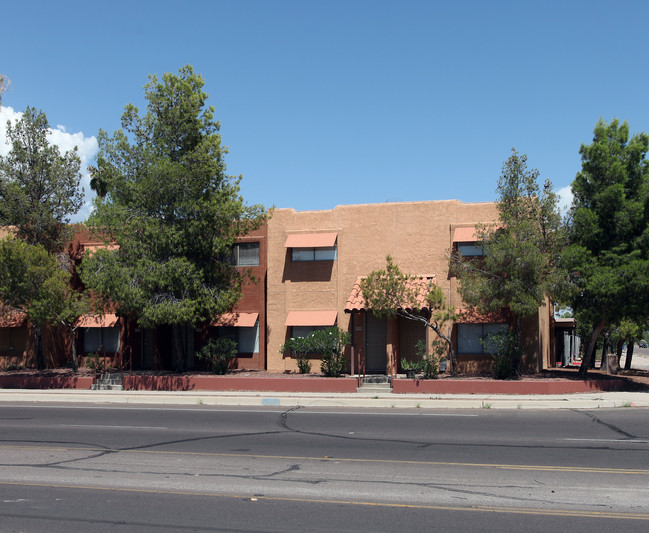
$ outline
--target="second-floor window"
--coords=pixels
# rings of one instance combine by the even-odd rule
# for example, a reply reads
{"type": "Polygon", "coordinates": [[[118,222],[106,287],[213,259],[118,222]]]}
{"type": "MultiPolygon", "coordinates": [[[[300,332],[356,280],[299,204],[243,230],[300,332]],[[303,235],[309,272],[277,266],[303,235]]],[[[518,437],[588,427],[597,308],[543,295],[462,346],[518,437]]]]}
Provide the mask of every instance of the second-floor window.
{"type": "Polygon", "coordinates": [[[480,257],[484,255],[484,248],[476,243],[464,242],[466,243],[458,243],[457,246],[458,252],[461,257],[480,257]]]}
{"type": "Polygon", "coordinates": [[[337,261],[337,246],[332,246],[330,247],[321,247],[299,248],[292,248],[292,253],[291,257],[293,262],[310,261],[337,261]]]}
{"type": "Polygon", "coordinates": [[[259,266],[260,252],[259,242],[251,242],[249,243],[237,243],[233,248],[231,258],[231,263],[235,266],[259,266]]]}

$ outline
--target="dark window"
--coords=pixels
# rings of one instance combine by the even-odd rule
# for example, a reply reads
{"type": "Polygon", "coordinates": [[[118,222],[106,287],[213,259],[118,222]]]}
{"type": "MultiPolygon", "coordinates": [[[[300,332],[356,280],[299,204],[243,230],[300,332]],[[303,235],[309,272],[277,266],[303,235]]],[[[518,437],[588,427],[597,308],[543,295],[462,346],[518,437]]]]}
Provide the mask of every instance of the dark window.
{"type": "Polygon", "coordinates": [[[234,266],[259,266],[260,250],[259,242],[251,242],[249,243],[239,243],[234,246],[232,251],[231,262],[234,266]]]}

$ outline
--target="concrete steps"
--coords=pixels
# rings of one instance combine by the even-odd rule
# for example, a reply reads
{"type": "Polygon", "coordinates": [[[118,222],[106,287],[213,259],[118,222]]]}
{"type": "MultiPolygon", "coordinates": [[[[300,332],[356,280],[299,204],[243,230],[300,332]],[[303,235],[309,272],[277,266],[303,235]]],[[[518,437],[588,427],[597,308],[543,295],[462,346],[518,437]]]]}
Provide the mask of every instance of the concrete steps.
{"type": "Polygon", "coordinates": [[[104,373],[97,379],[97,383],[92,385],[91,388],[93,390],[123,390],[123,387],[120,374],[114,373],[104,373]]]}
{"type": "Polygon", "coordinates": [[[391,379],[389,376],[381,375],[377,375],[373,376],[366,376],[361,379],[361,383],[357,390],[358,393],[369,394],[383,394],[392,392],[391,379]]]}

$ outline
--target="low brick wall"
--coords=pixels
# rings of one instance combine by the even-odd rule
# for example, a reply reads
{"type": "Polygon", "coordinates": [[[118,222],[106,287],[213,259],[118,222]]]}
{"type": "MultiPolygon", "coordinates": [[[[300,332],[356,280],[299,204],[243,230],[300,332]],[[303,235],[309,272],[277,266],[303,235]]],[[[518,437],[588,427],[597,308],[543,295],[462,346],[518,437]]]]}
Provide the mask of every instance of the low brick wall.
{"type": "Polygon", "coordinates": [[[356,378],[327,378],[315,377],[293,378],[265,378],[225,376],[160,376],[138,375],[129,376],[124,375],[124,388],[130,390],[185,391],[252,391],[275,392],[296,392],[347,393],[356,392],[357,382],[356,378]]]}
{"type": "Polygon", "coordinates": [[[13,389],[90,389],[94,378],[87,376],[0,376],[0,388],[13,389]]]}
{"type": "Polygon", "coordinates": [[[609,391],[623,389],[624,383],[618,379],[574,380],[521,380],[513,381],[449,379],[436,380],[397,379],[392,381],[393,393],[456,394],[514,394],[525,395],[536,394],[541,395],[583,393],[595,391],[609,391]]]}

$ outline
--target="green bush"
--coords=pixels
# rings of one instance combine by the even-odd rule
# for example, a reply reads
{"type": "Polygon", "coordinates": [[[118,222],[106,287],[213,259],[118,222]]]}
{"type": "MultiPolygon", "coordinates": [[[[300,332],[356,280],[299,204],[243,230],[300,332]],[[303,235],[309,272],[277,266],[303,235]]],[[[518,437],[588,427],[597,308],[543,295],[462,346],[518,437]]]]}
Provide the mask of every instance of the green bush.
{"type": "Polygon", "coordinates": [[[446,352],[447,343],[440,339],[437,339],[432,342],[432,353],[427,355],[426,350],[425,341],[418,341],[417,346],[417,350],[418,354],[421,354],[422,360],[422,365],[423,379],[437,379],[439,372],[439,364],[442,357],[446,352]]]}
{"type": "Polygon", "coordinates": [[[238,354],[238,346],[235,340],[225,337],[220,337],[216,339],[210,339],[204,347],[196,353],[197,357],[208,361],[211,365],[213,371],[217,374],[222,375],[227,373],[229,366],[231,360],[236,358],[238,354]]]}
{"type": "Polygon", "coordinates": [[[288,339],[284,345],[280,347],[280,353],[289,352],[293,358],[297,360],[298,369],[301,374],[308,374],[311,370],[311,363],[307,356],[311,353],[311,344],[308,337],[297,337],[288,339]]]}
{"type": "Polygon", "coordinates": [[[519,369],[519,364],[523,354],[524,353],[518,342],[517,335],[513,332],[504,332],[490,335],[483,341],[483,346],[491,352],[494,358],[493,367],[494,378],[503,380],[517,377],[519,369]]]}
{"type": "Polygon", "coordinates": [[[344,355],[344,346],[350,342],[350,334],[335,327],[313,331],[306,337],[290,338],[280,349],[281,354],[288,350],[297,361],[299,371],[305,373],[311,370],[311,363],[307,359],[307,355],[313,355],[317,354],[322,356],[321,370],[326,377],[338,377],[344,372],[346,363],[344,355]]]}

